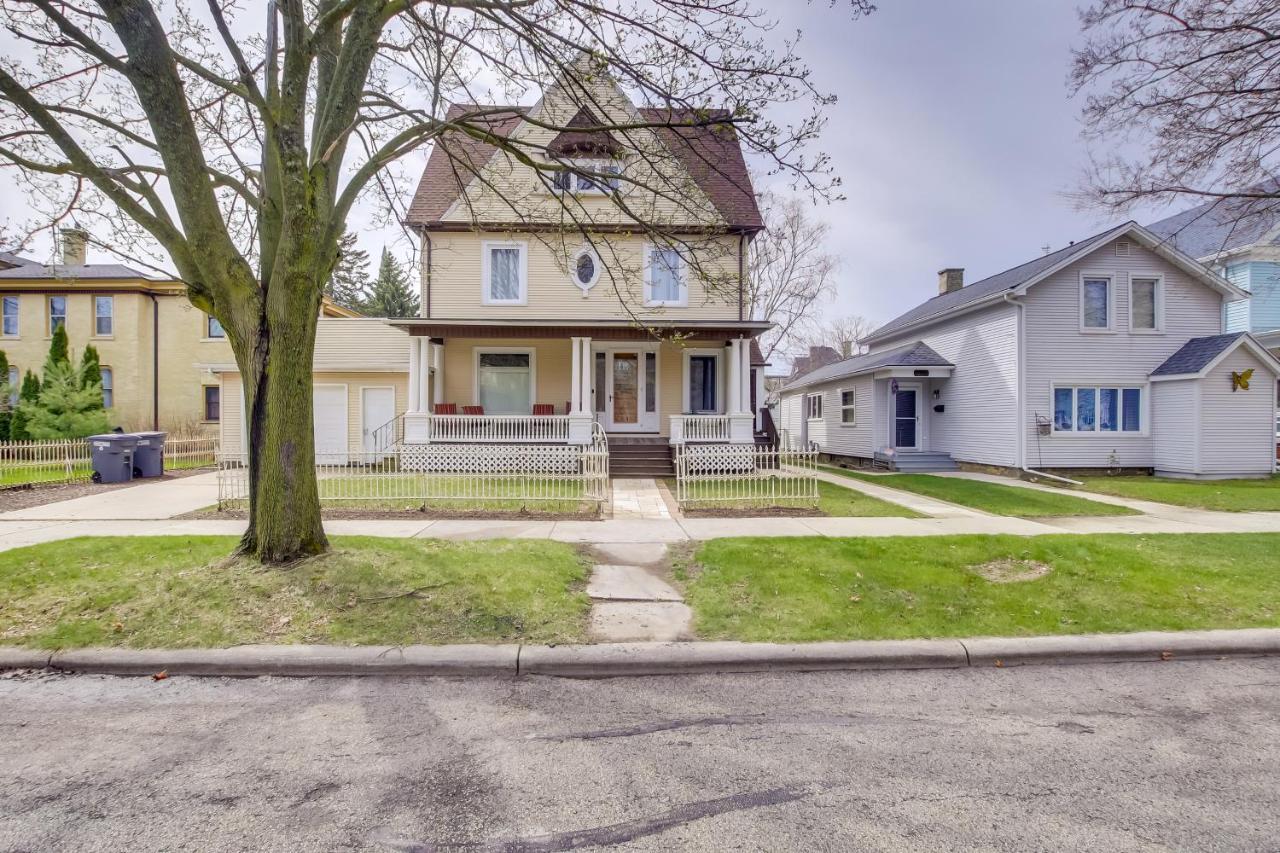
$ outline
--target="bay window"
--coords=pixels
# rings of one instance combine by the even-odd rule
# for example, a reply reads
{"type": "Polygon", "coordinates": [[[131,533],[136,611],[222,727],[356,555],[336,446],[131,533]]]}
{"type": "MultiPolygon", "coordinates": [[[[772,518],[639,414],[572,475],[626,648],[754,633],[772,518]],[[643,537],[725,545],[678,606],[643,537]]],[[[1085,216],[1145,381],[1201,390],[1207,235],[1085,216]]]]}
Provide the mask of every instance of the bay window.
{"type": "Polygon", "coordinates": [[[1053,432],[1079,434],[1086,433],[1138,433],[1143,430],[1142,399],[1143,391],[1140,387],[1093,386],[1055,386],[1053,390],[1053,432]]]}

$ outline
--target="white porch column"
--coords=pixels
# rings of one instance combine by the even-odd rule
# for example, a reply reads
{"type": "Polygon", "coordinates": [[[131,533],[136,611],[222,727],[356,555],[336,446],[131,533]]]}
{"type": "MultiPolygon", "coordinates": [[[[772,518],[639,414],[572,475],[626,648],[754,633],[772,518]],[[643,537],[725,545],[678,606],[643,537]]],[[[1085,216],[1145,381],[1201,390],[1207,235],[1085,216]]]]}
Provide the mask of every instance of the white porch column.
{"type": "Polygon", "coordinates": [[[408,374],[408,399],[407,412],[420,412],[421,400],[421,391],[419,373],[420,366],[419,361],[419,355],[422,339],[417,336],[410,335],[408,339],[409,347],[408,374]]]}
{"type": "Polygon", "coordinates": [[[431,343],[431,362],[434,373],[432,388],[432,404],[445,403],[444,368],[444,345],[443,341],[431,343]]]}
{"type": "Polygon", "coordinates": [[[754,440],[753,428],[754,417],[745,409],[749,408],[749,363],[750,357],[749,346],[743,338],[732,339],[729,355],[729,406],[727,415],[729,422],[729,443],[734,444],[751,444],[754,440]]]}
{"type": "Polygon", "coordinates": [[[585,445],[590,443],[592,438],[593,408],[591,400],[592,370],[591,341],[590,337],[571,337],[571,373],[570,404],[568,431],[568,442],[572,444],[585,445]]]}
{"type": "Polygon", "coordinates": [[[430,358],[432,346],[430,338],[424,338],[419,348],[418,357],[418,370],[419,386],[418,390],[419,412],[430,413],[429,399],[430,396],[428,382],[431,370],[430,358]]]}

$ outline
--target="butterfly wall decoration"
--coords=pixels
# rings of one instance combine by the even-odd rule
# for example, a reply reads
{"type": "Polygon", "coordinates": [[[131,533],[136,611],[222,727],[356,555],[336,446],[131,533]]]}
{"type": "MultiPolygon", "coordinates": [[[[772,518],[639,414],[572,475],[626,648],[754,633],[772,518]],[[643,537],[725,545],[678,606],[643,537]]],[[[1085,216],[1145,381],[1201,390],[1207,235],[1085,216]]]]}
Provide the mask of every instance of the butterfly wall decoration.
{"type": "Polygon", "coordinates": [[[1238,390],[1249,390],[1251,378],[1254,372],[1253,367],[1241,372],[1232,371],[1231,376],[1233,393],[1238,390]]]}

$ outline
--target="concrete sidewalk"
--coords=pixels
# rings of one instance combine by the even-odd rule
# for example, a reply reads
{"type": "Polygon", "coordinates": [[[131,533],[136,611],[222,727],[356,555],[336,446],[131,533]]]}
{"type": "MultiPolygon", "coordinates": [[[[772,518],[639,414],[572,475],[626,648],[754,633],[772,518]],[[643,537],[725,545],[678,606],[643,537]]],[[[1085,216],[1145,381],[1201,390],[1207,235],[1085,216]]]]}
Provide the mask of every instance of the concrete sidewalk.
{"type": "Polygon", "coordinates": [[[142,482],[130,488],[107,491],[97,494],[1,513],[0,521],[59,520],[77,521],[112,520],[168,519],[214,505],[218,499],[217,472],[210,472],[158,482],[142,482]]]}

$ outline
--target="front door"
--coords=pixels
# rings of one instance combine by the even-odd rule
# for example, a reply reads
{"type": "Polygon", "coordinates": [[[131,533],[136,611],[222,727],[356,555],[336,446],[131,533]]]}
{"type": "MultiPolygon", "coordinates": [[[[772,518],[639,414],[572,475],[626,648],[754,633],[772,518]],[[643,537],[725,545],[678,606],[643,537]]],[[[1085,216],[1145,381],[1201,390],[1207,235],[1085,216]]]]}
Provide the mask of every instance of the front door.
{"type": "Polygon", "coordinates": [[[619,432],[636,431],[655,431],[657,427],[656,396],[656,353],[639,350],[611,350],[606,355],[607,398],[603,409],[606,430],[619,432]]]}
{"type": "Polygon", "coordinates": [[[894,448],[905,451],[917,451],[921,449],[921,437],[920,410],[922,389],[919,384],[900,383],[895,394],[891,389],[892,432],[894,448]]]}

